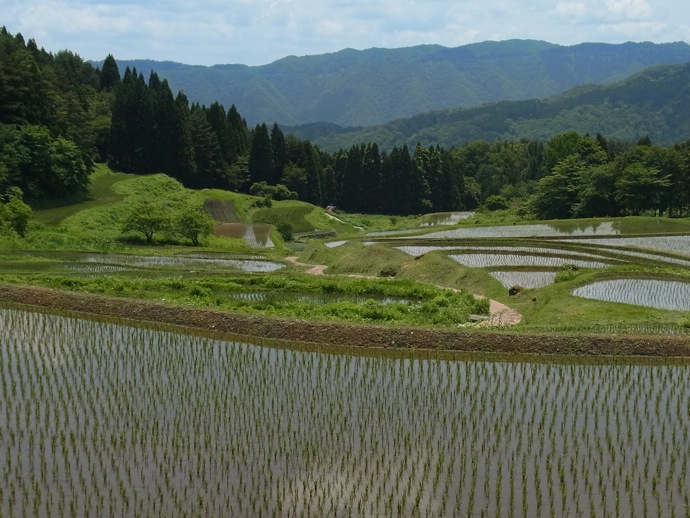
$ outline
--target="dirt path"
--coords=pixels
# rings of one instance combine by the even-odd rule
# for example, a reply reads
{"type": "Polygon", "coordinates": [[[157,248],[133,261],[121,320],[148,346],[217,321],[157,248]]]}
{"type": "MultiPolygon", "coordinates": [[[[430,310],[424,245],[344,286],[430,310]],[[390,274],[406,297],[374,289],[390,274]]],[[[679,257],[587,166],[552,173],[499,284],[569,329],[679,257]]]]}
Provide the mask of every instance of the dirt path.
{"type": "Polygon", "coordinates": [[[490,317],[486,325],[497,326],[515,325],[520,323],[522,320],[522,315],[512,308],[504,304],[490,298],[490,317]]]}
{"type": "MultiPolygon", "coordinates": [[[[480,325],[489,326],[510,326],[519,324],[522,320],[522,315],[515,310],[504,304],[490,298],[490,317],[480,325]]],[[[324,275],[327,265],[315,265],[299,262],[297,256],[290,256],[285,258],[289,262],[297,266],[307,267],[305,273],[316,275],[324,275]]],[[[482,296],[474,295],[478,298],[483,298],[482,296]]]]}
{"type": "Polygon", "coordinates": [[[325,265],[312,265],[305,263],[299,262],[297,256],[291,256],[284,258],[289,262],[297,266],[309,267],[305,272],[309,274],[316,275],[324,275],[325,269],[328,267],[325,265]]]}

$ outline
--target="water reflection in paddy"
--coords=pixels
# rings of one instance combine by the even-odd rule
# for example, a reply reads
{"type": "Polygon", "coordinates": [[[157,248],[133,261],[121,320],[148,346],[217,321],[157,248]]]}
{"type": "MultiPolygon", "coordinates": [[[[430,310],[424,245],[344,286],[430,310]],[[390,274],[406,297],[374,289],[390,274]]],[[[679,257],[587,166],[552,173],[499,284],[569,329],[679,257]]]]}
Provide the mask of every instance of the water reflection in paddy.
{"type": "Polygon", "coordinates": [[[74,507],[89,515],[223,515],[402,516],[559,515],[684,516],[688,497],[690,369],[682,366],[571,365],[434,360],[352,356],[274,349],[214,339],[0,308],[0,439],[1,516],[64,515],[74,507]]]}
{"type": "Polygon", "coordinates": [[[136,267],[171,267],[194,268],[211,268],[224,267],[253,272],[271,272],[285,267],[285,264],[259,259],[244,259],[220,258],[197,256],[146,256],[119,254],[90,254],[80,258],[84,263],[94,263],[123,264],[136,267]]]}

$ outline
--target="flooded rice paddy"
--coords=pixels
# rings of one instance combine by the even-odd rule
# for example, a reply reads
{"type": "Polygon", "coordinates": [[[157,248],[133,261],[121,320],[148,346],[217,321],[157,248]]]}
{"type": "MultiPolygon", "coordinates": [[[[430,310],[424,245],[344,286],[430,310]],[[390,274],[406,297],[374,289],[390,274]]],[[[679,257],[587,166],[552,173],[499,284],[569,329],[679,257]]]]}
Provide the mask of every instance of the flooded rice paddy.
{"type": "Polygon", "coordinates": [[[535,289],[550,285],[555,281],[556,272],[530,271],[493,271],[489,274],[495,278],[507,288],[518,286],[529,289],[535,289]]]}
{"type": "Polygon", "coordinates": [[[475,268],[480,268],[502,266],[523,266],[546,267],[561,267],[567,264],[585,268],[607,268],[609,264],[599,261],[577,259],[570,257],[559,257],[536,255],[510,254],[497,253],[466,253],[449,255],[451,259],[465,266],[475,268]]]}
{"type": "Polygon", "coordinates": [[[677,366],[543,364],[339,355],[278,349],[148,329],[0,308],[0,516],[171,516],[176,515],[239,516],[687,516],[690,493],[690,368],[677,366]]]}
{"type": "Polygon", "coordinates": [[[372,301],[384,305],[395,303],[407,304],[412,301],[406,298],[385,296],[364,293],[358,294],[339,293],[295,292],[273,290],[271,291],[239,292],[231,292],[227,293],[227,297],[234,299],[257,303],[266,303],[274,306],[283,303],[301,302],[316,305],[322,305],[340,302],[349,302],[363,304],[372,301]]]}
{"type": "Polygon", "coordinates": [[[199,256],[152,256],[117,254],[88,254],[79,259],[85,263],[93,263],[123,265],[135,267],[164,267],[187,268],[230,268],[250,272],[273,272],[286,266],[281,263],[259,259],[243,259],[221,258],[199,256]]]}
{"type": "Polygon", "coordinates": [[[513,238],[526,237],[565,237],[588,236],[606,236],[619,235],[621,231],[620,226],[613,222],[605,222],[595,225],[586,226],[564,222],[558,225],[548,224],[534,224],[486,227],[463,227],[426,234],[422,237],[430,239],[480,238],[492,238],[509,237],[513,238]]]}
{"type": "Polygon", "coordinates": [[[669,310],[690,311],[690,283],[664,280],[642,279],[614,279],[591,283],[573,290],[574,295],[585,298],[611,302],[615,302],[669,310]]]}

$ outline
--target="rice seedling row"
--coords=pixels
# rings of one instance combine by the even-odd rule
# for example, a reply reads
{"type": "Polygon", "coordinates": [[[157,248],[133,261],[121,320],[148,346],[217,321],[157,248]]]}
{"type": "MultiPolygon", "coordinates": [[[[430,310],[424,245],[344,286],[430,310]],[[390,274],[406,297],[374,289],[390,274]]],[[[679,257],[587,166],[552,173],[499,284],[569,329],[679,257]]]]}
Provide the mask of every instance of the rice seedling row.
{"type": "Polygon", "coordinates": [[[690,449],[690,372],[686,367],[561,365],[357,357],[285,350],[10,309],[0,310],[0,516],[98,515],[377,516],[687,516],[690,449]]]}
{"type": "Polygon", "coordinates": [[[489,274],[497,279],[504,286],[508,288],[515,286],[520,286],[529,289],[534,289],[550,285],[554,282],[557,272],[522,271],[493,271],[489,274]]]}

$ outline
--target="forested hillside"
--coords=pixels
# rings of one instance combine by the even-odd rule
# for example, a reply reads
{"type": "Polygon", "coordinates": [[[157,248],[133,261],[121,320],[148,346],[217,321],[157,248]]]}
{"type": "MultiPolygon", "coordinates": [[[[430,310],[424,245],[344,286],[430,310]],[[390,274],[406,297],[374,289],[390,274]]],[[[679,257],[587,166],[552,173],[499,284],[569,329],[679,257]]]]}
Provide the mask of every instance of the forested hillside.
{"type": "Polygon", "coordinates": [[[322,149],[336,150],[354,141],[377,141],[383,150],[402,143],[413,145],[420,142],[426,145],[433,143],[448,147],[475,140],[518,140],[524,138],[545,141],[558,134],[572,130],[593,135],[598,133],[621,140],[633,141],[645,137],[664,145],[670,145],[690,137],[690,63],[680,65],[657,66],[642,71],[621,82],[605,85],[585,85],[547,99],[496,103],[474,108],[431,112],[373,127],[349,130],[332,125],[318,124],[284,128],[302,138],[308,138],[322,149]]]}
{"type": "Polygon", "coordinates": [[[470,107],[492,102],[543,98],[560,93],[579,85],[617,81],[652,65],[690,62],[690,46],[684,43],[659,44],[647,43],[603,44],[587,43],[571,46],[560,46],[541,41],[512,40],[500,42],[485,42],[453,48],[431,45],[394,49],[343,50],[335,53],[300,57],[291,56],[263,66],[221,65],[206,67],[167,62],[137,61],[118,61],[119,69],[136,68],[147,77],[152,69],[167,80],[174,91],[183,90],[192,102],[207,104],[217,101],[225,105],[235,104],[251,125],[258,123],[293,125],[325,121],[344,126],[371,126],[422,113],[451,108],[470,107]]]}
{"type": "MultiPolygon", "coordinates": [[[[663,148],[648,138],[629,140],[566,131],[546,139],[464,140],[453,145],[397,143],[385,149],[375,140],[354,141],[331,153],[284,131],[277,125],[258,124],[250,128],[234,104],[227,108],[217,101],[208,106],[190,102],[182,92],[174,94],[168,82],[153,71],[147,79],[135,69],[120,71],[113,56],[108,56],[99,70],[67,51],[53,55],[38,48],[35,42],[0,31],[0,223],[0,231],[24,232],[26,217],[21,197],[33,204],[49,199],[67,202],[87,194],[89,174],[95,161],[107,161],[114,169],[133,174],[164,173],[193,188],[212,187],[260,195],[257,203],[271,204],[273,200],[297,198],[317,205],[334,205],[347,211],[401,215],[485,208],[492,210],[514,204],[538,218],[611,216],[649,213],[682,216],[690,214],[690,141],[687,137],[663,148]]],[[[629,97],[623,97],[629,104],[672,107],[664,117],[686,121],[687,69],[670,67],[655,69],[630,80],[629,97]]],[[[570,97],[576,109],[579,96],[597,95],[598,89],[586,89],[570,97]]]]}

